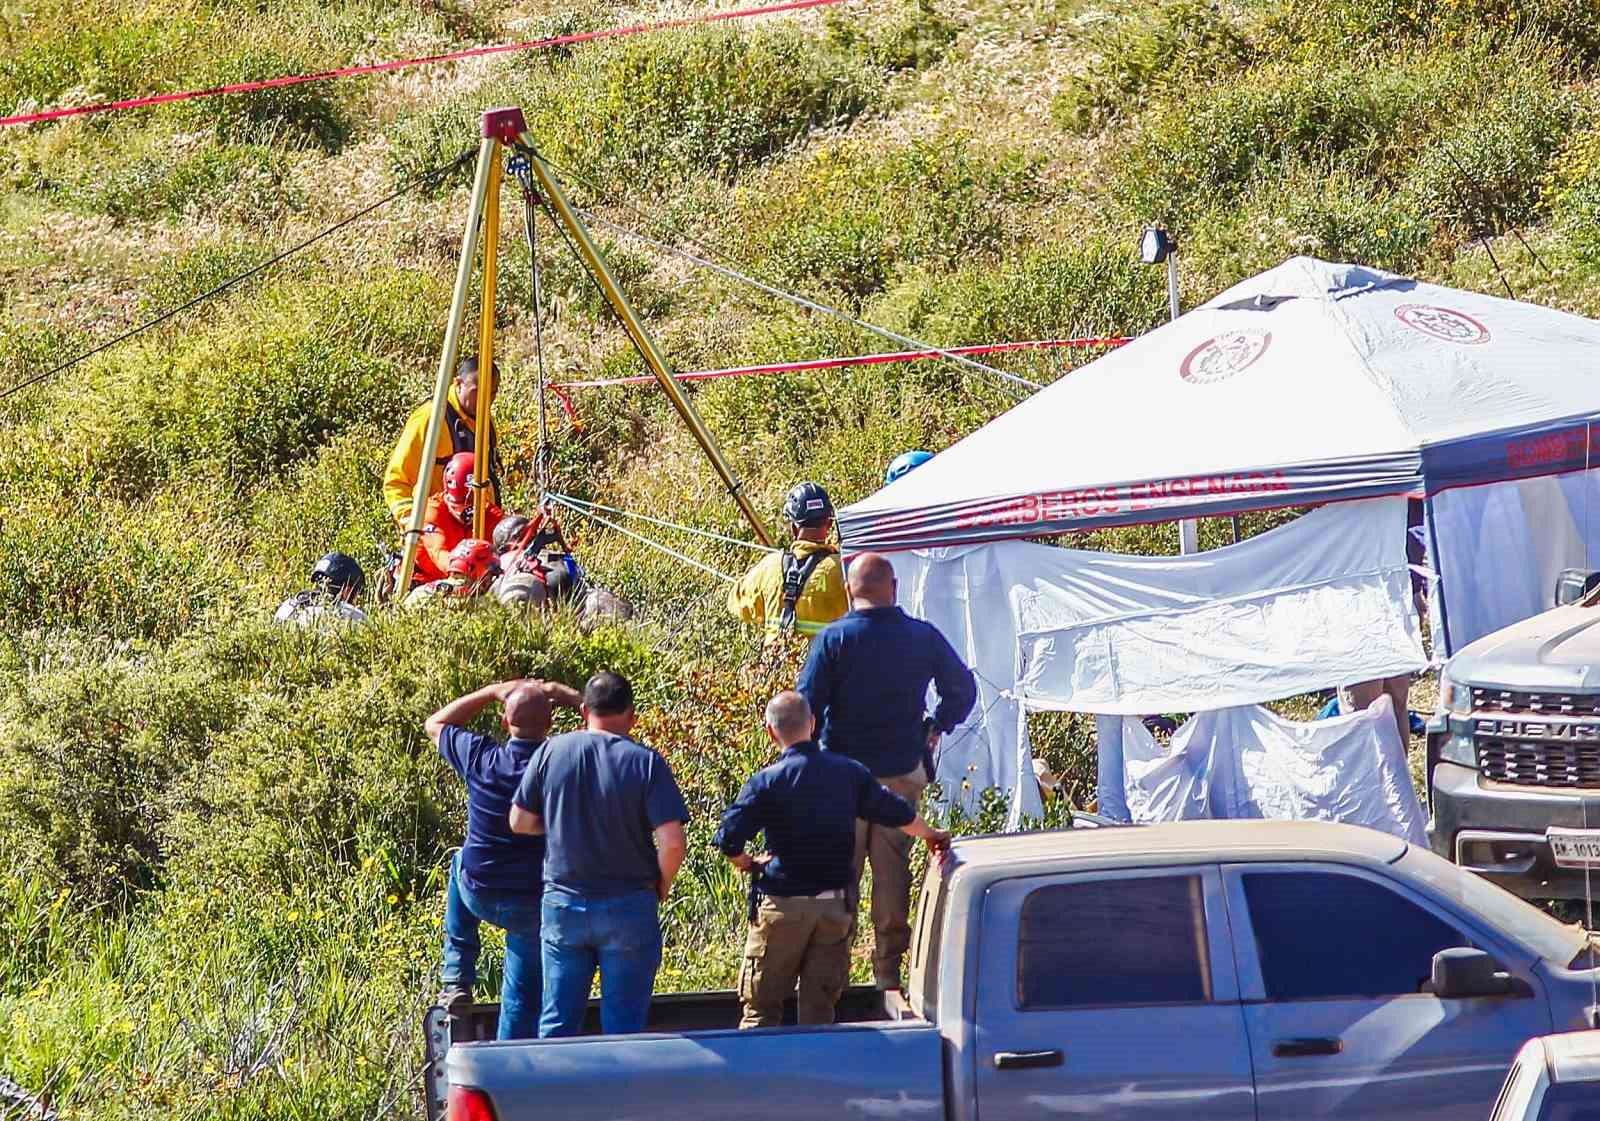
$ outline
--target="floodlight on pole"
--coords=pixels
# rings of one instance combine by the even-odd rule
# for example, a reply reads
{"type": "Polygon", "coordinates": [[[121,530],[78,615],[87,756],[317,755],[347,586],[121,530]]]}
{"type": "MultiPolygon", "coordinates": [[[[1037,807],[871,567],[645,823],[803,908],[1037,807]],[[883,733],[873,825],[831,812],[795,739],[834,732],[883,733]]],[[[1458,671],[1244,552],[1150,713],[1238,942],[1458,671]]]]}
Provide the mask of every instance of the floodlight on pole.
{"type": "MultiPolygon", "coordinates": [[[[1181,314],[1177,266],[1178,242],[1166,228],[1158,224],[1151,224],[1143,230],[1139,244],[1140,261],[1148,265],[1166,264],[1168,297],[1170,318],[1175,321],[1181,314]]],[[[1180,553],[1186,555],[1198,552],[1198,523],[1196,519],[1181,519],[1179,523],[1180,553]]]]}

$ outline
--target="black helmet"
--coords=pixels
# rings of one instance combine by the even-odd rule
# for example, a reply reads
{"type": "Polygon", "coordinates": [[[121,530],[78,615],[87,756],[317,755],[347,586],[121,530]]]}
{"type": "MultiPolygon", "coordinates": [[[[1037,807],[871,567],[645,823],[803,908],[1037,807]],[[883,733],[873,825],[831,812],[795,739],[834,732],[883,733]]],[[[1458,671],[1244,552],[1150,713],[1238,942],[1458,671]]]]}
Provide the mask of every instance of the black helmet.
{"type": "Polygon", "coordinates": [[[492,544],[497,553],[519,545],[529,525],[529,519],[523,515],[507,514],[496,526],[492,534],[492,544]]]}
{"type": "Polygon", "coordinates": [[[320,558],[312,572],[311,581],[314,588],[336,598],[354,599],[360,595],[364,588],[364,575],[358,562],[349,555],[339,552],[330,552],[320,558]]]}
{"type": "Polygon", "coordinates": [[[814,527],[834,516],[834,509],[830,498],[825,489],[818,483],[807,481],[796,485],[788,493],[783,506],[783,515],[788,522],[801,527],[814,527]]]}

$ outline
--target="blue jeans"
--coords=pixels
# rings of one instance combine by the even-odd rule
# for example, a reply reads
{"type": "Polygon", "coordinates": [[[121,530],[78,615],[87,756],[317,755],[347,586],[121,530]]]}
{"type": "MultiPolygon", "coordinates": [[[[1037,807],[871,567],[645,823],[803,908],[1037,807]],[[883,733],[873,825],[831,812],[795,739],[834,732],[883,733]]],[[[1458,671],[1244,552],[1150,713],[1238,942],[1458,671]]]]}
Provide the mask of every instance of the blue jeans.
{"type": "Polygon", "coordinates": [[[461,878],[459,850],[451,864],[446,900],[441,980],[446,986],[458,985],[470,991],[476,981],[476,966],[480,949],[479,924],[486,921],[506,931],[506,950],[497,1038],[502,1039],[523,1039],[535,1037],[542,997],[540,936],[541,908],[538,894],[502,891],[470,890],[461,878]]]}
{"type": "Polygon", "coordinates": [[[643,1031],[663,948],[656,891],[652,889],[611,897],[590,897],[547,886],[542,900],[542,960],[545,983],[539,1030],[540,1038],[578,1035],[597,967],[601,975],[601,1029],[608,1035],[643,1031]]]}

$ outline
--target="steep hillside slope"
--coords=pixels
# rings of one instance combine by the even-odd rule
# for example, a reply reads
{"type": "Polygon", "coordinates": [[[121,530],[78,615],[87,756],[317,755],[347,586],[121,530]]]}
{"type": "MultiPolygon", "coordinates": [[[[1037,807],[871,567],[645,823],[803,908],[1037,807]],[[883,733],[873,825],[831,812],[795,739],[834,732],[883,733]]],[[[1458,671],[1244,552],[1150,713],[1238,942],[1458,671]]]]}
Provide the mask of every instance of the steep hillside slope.
{"type": "MultiPolygon", "coordinates": [[[[371,565],[392,533],[377,493],[387,443],[432,379],[467,195],[460,175],[428,193],[412,192],[280,268],[0,403],[0,1020],[0,1071],[77,1117],[371,1118],[415,1113],[419,1015],[433,988],[444,858],[463,828],[462,795],[421,735],[424,714],[490,675],[539,672],[575,680],[606,663],[634,675],[649,709],[645,736],[670,755],[692,798],[692,859],[668,914],[668,986],[728,984],[736,973],[743,887],[705,845],[717,810],[764,753],[755,714],[785,667],[743,670],[755,649],[725,615],[715,579],[575,520],[586,563],[641,606],[640,625],[582,635],[566,618],[527,621],[498,614],[397,618],[336,638],[279,634],[265,620],[324,550],[341,547],[371,565]]],[[[580,202],[624,228],[713,251],[764,280],[937,345],[1143,331],[1166,316],[1160,272],[1133,263],[1138,229],[1159,218],[1182,238],[1184,299],[1191,303],[1294,252],[1352,260],[1600,315],[1600,37],[1589,0],[1151,0],[1141,3],[862,0],[831,9],[0,131],[0,385],[11,385],[253,266],[473,145],[482,108],[519,103],[580,202]]],[[[90,11],[65,0],[0,5],[0,113],[655,20],[702,8],[529,0],[292,1],[269,5],[153,0],[90,11]]],[[[1005,385],[945,362],[707,382],[694,399],[765,510],[799,477],[819,478],[842,500],[868,493],[899,450],[944,447],[1016,400],[1005,385]]],[[[613,231],[604,243],[675,363],[686,370],[890,349],[882,338],[717,278],[613,231]]],[[[646,387],[575,391],[579,426],[555,415],[556,484],[564,493],[729,533],[744,530],[660,396],[646,387]]],[[[548,225],[540,239],[547,368],[561,380],[639,373],[638,360],[548,225]]],[[[508,193],[501,348],[511,495],[529,503],[536,416],[530,270],[508,193]]],[[[1083,725],[1061,719],[1040,727],[1051,762],[1082,793],[1093,772],[1083,725]]],[[[996,359],[1036,380],[1061,376],[1093,351],[996,359]]],[[[727,572],[748,560],[739,549],[664,532],[662,539],[727,572]]],[[[1171,549],[1163,535],[1135,529],[1094,536],[1121,549],[1171,549]]]]}

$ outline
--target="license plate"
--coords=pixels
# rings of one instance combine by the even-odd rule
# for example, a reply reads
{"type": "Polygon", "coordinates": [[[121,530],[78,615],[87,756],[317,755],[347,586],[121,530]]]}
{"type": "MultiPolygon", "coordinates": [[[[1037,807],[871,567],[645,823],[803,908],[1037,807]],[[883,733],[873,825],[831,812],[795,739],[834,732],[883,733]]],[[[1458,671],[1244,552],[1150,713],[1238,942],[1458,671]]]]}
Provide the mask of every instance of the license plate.
{"type": "Polygon", "coordinates": [[[1600,829],[1570,829],[1551,827],[1546,831],[1555,865],[1565,868],[1600,868],[1600,829]]]}

